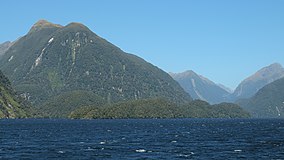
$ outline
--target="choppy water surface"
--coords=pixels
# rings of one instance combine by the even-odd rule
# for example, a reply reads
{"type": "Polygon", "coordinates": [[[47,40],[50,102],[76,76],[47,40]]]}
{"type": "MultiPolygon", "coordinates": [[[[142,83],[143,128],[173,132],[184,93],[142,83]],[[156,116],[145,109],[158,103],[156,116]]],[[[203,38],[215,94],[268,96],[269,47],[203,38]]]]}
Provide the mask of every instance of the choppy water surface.
{"type": "Polygon", "coordinates": [[[105,159],[243,159],[284,159],[284,120],[280,119],[236,119],[232,120],[228,119],[185,119],[119,120],[74,120],[25,119],[21,120],[0,120],[0,159],[105,159]]]}

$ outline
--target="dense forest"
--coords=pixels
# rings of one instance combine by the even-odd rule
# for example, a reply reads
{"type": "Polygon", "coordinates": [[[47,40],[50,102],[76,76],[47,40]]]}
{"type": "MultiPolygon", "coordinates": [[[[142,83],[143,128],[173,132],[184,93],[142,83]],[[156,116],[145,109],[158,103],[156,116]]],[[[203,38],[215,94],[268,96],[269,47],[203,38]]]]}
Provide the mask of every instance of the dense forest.
{"type": "Polygon", "coordinates": [[[33,116],[34,112],[27,101],[24,100],[21,96],[17,95],[15,91],[12,89],[11,84],[8,78],[0,71],[0,118],[25,118],[33,116]]]}
{"type": "Polygon", "coordinates": [[[82,107],[72,112],[69,117],[74,119],[81,118],[91,119],[104,118],[108,119],[123,118],[247,118],[251,116],[237,105],[229,103],[224,103],[216,105],[211,105],[206,102],[200,100],[196,100],[184,105],[179,105],[175,104],[163,99],[145,99],[143,100],[137,100],[117,103],[104,106],[90,106],[82,107]]]}

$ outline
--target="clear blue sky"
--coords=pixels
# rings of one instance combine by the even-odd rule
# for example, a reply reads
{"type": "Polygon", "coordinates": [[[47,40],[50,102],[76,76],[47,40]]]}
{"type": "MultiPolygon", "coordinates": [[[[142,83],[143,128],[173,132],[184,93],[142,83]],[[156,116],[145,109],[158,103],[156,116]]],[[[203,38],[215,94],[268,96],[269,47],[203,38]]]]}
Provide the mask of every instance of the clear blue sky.
{"type": "Polygon", "coordinates": [[[44,1],[32,0],[6,0],[1,2],[1,7],[0,14],[1,18],[0,43],[9,40],[14,40],[18,37],[25,35],[33,24],[40,19],[45,19],[51,22],[64,25],[74,21],[83,23],[96,33],[127,52],[135,54],[143,58],[167,72],[181,72],[190,69],[212,80],[217,83],[221,83],[231,88],[235,88],[242,80],[264,66],[277,62],[284,65],[284,0],[164,0],[62,0],[48,0],[44,1]]]}

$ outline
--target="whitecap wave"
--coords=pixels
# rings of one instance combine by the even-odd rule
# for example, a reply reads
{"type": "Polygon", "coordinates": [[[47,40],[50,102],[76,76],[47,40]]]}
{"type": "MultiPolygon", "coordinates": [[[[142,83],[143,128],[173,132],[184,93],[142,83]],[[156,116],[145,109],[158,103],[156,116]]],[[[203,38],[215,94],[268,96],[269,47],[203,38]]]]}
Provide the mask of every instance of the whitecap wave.
{"type": "Polygon", "coordinates": [[[102,144],[106,144],[106,142],[104,141],[103,141],[98,144],[104,145],[102,144]]]}
{"type": "Polygon", "coordinates": [[[88,148],[84,150],[89,151],[93,151],[96,150],[90,147],[88,147],[88,148]]]}
{"type": "Polygon", "coordinates": [[[60,154],[66,153],[63,151],[58,151],[59,155],[60,154]]]}
{"type": "Polygon", "coordinates": [[[145,153],[147,151],[144,149],[137,149],[136,152],[141,153],[145,153]]]}

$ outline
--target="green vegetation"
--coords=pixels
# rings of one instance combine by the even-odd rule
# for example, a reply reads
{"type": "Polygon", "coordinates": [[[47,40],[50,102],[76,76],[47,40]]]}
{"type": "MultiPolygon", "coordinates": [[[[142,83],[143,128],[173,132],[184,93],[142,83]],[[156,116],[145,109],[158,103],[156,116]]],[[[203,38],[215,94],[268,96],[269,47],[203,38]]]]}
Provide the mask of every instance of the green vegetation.
{"type": "Polygon", "coordinates": [[[48,100],[43,105],[36,107],[36,110],[38,114],[37,117],[60,118],[67,118],[71,111],[82,106],[96,105],[100,106],[106,103],[104,99],[97,95],[92,92],[88,91],[76,90],[78,91],[74,91],[63,93],[48,100]]]}
{"type": "MultiPolygon", "coordinates": [[[[114,103],[122,101],[151,98],[162,97],[176,103],[185,103],[191,100],[190,96],[166,73],[157,67],[134,55],[123,52],[122,50],[95,34],[82,24],[74,23],[64,26],[55,25],[45,21],[38,21],[32,28],[28,34],[18,40],[5,54],[0,61],[0,68],[11,81],[13,86],[18,93],[28,95],[28,100],[37,108],[43,109],[44,112],[51,113],[51,111],[45,111],[42,106],[46,106],[58,96],[65,93],[81,90],[91,92],[103,98],[109,103],[114,103]]],[[[74,100],[72,106],[78,106],[74,100]]],[[[59,114],[52,114],[52,116],[58,116],[59,114]]],[[[57,101],[60,105],[61,101],[57,101]]],[[[83,103],[80,105],[87,105],[83,103]]]]}
{"type": "Polygon", "coordinates": [[[246,113],[242,112],[239,107],[231,104],[223,104],[211,106],[207,103],[202,101],[192,101],[191,97],[166,73],[157,67],[134,55],[126,53],[117,47],[95,34],[82,24],[72,23],[66,26],[55,25],[43,20],[35,24],[31,29],[28,34],[16,41],[3,56],[0,60],[0,68],[3,72],[10,79],[15,90],[20,94],[34,106],[35,110],[26,109],[22,104],[26,103],[12,91],[10,84],[7,78],[3,78],[1,84],[1,108],[0,117],[27,117],[26,111],[35,117],[65,118],[69,116],[73,118],[172,118],[195,117],[221,117],[225,118],[243,117],[247,117],[246,113]],[[231,113],[233,109],[237,113],[231,113]]]}
{"type": "Polygon", "coordinates": [[[55,71],[49,71],[47,75],[48,75],[48,79],[50,83],[51,89],[52,90],[59,89],[63,87],[64,85],[59,76],[58,77],[58,73],[55,71]]]}
{"type": "Polygon", "coordinates": [[[212,106],[205,102],[199,100],[193,101],[185,105],[178,105],[162,99],[143,99],[145,100],[140,100],[124,102],[121,102],[109,105],[98,107],[100,106],[90,106],[82,107],[72,112],[69,116],[71,118],[85,118],[89,119],[106,118],[114,119],[117,118],[247,118],[251,116],[235,104],[225,103],[220,104],[212,106]]]}
{"type": "Polygon", "coordinates": [[[1,71],[0,72],[0,118],[26,118],[30,116],[34,113],[26,101],[25,101],[14,92],[11,87],[10,81],[5,77],[1,71]]]}
{"type": "MultiPolygon", "coordinates": [[[[29,117],[68,118],[235,118],[248,117],[250,116],[238,106],[234,104],[224,103],[217,105],[210,105],[206,102],[198,100],[189,103],[185,105],[174,103],[164,99],[150,99],[132,100],[109,104],[106,100],[91,91],[77,90],[62,93],[49,99],[43,104],[32,109],[23,99],[15,94],[8,79],[0,71],[0,118],[25,118],[29,117]]],[[[23,95],[24,99],[29,99],[29,95],[23,95]]]]}

